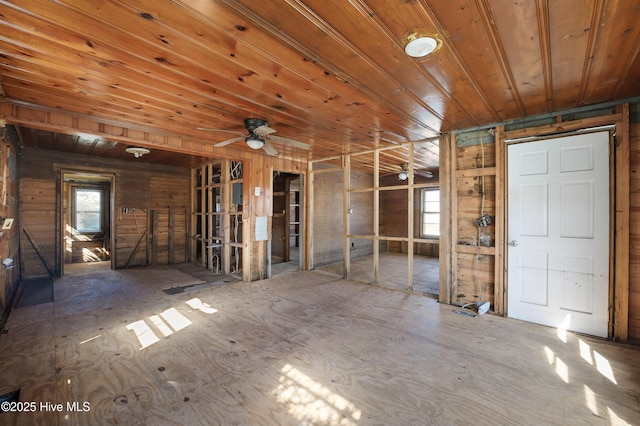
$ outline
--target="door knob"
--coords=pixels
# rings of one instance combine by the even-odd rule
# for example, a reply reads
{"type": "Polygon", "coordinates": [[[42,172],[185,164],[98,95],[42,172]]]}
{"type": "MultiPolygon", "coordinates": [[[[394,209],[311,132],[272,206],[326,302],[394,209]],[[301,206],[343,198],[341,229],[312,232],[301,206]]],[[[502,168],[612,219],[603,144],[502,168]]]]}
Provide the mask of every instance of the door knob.
{"type": "Polygon", "coordinates": [[[518,241],[516,240],[511,240],[513,241],[509,241],[508,244],[513,247],[517,247],[518,245],[518,241]]]}

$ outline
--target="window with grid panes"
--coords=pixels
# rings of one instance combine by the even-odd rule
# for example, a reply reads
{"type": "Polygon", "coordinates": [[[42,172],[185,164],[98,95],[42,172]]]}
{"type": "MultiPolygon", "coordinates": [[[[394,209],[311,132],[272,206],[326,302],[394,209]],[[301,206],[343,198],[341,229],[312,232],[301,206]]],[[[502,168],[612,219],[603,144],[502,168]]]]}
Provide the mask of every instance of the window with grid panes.
{"type": "Polygon", "coordinates": [[[426,238],[435,237],[439,237],[440,233],[440,192],[438,188],[424,188],[421,192],[421,215],[422,219],[421,224],[421,237],[426,238]]]}

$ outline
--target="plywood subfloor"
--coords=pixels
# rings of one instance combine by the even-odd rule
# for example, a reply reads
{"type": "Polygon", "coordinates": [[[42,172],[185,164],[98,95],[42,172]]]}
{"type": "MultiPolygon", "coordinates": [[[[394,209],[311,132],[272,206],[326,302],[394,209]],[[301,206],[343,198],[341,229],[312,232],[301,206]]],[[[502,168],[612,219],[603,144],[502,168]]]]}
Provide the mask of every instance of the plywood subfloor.
{"type": "MultiPolygon", "coordinates": [[[[379,255],[379,270],[378,285],[392,289],[407,290],[408,276],[408,258],[406,254],[384,252],[379,255]]],[[[426,294],[437,297],[439,293],[439,259],[434,257],[420,256],[415,255],[413,263],[413,292],[426,294]]],[[[351,280],[367,283],[372,283],[374,279],[373,270],[373,256],[364,256],[358,257],[354,256],[351,260],[351,280]]],[[[337,276],[343,276],[343,262],[333,263],[316,268],[320,271],[331,273],[337,276]]]]}
{"type": "Polygon", "coordinates": [[[328,424],[335,425],[484,424],[634,424],[640,414],[640,351],[635,348],[490,315],[472,318],[456,314],[451,306],[439,304],[432,298],[346,281],[321,272],[292,272],[254,283],[235,282],[167,296],[162,290],[182,281],[193,282],[193,277],[170,267],[150,267],[65,276],[55,282],[55,302],[14,310],[7,323],[8,333],[0,337],[0,395],[20,386],[22,401],[63,403],[63,412],[0,414],[3,424],[200,424],[273,425],[328,424]],[[88,412],[67,411],[67,402],[90,403],[88,412]]]}

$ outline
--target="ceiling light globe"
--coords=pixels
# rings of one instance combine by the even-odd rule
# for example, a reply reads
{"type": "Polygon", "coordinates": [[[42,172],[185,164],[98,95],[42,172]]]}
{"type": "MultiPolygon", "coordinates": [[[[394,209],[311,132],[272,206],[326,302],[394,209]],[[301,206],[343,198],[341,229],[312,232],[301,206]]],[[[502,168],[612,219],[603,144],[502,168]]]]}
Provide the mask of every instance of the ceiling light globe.
{"type": "Polygon", "coordinates": [[[403,171],[399,173],[398,176],[399,179],[404,181],[405,180],[409,177],[408,176],[407,172],[406,172],[403,171]]]}
{"type": "Polygon", "coordinates": [[[248,146],[252,149],[256,150],[262,148],[264,144],[264,141],[258,138],[249,137],[251,138],[247,138],[246,142],[248,146]]]}
{"type": "Polygon", "coordinates": [[[410,41],[405,47],[405,53],[411,57],[418,58],[426,56],[434,51],[437,47],[438,43],[435,38],[424,36],[422,37],[418,37],[410,41]]]}

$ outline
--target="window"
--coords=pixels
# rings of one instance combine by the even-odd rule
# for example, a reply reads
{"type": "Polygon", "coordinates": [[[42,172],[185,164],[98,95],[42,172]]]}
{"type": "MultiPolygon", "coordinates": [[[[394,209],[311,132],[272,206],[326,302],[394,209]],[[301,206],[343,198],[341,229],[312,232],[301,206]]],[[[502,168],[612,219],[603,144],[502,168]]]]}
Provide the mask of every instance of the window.
{"type": "Polygon", "coordinates": [[[74,188],[74,226],[77,231],[83,233],[99,233],[103,231],[103,214],[102,207],[103,189],[74,188]]]}
{"type": "Polygon", "coordinates": [[[440,191],[436,188],[424,188],[421,192],[421,197],[422,201],[421,206],[421,214],[422,218],[421,227],[421,237],[439,237],[440,233],[440,191]]]}

